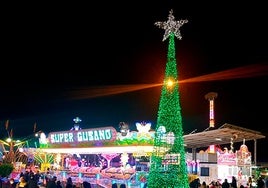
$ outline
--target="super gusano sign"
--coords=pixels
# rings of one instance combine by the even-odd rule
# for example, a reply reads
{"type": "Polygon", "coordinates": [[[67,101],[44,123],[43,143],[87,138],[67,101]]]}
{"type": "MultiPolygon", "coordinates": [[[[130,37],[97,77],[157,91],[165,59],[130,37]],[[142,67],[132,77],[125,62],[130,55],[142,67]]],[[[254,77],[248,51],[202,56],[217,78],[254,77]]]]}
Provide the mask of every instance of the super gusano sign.
{"type": "Polygon", "coordinates": [[[73,130],[69,131],[53,132],[49,133],[48,138],[48,144],[51,145],[57,145],[74,146],[84,144],[88,144],[98,142],[110,142],[115,140],[116,138],[117,131],[112,127],[103,127],[101,128],[89,129],[73,130]]]}

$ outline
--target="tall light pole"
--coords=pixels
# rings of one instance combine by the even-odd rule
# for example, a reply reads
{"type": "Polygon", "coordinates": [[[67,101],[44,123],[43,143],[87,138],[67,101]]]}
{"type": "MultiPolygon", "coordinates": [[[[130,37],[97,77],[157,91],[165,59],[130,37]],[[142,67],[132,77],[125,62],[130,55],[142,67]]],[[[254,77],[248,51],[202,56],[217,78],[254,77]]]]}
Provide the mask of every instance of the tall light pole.
{"type": "Polygon", "coordinates": [[[215,124],[214,111],[214,99],[217,98],[218,94],[215,92],[210,92],[205,95],[205,99],[209,101],[209,128],[214,128],[215,124]]]}

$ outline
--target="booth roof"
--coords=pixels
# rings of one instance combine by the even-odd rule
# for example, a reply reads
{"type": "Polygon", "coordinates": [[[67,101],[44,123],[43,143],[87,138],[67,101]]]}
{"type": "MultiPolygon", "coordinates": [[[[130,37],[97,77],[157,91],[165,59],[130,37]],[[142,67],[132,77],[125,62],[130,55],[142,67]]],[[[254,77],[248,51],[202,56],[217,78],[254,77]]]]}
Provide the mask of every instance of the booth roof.
{"type": "Polygon", "coordinates": [[[265,138],[265,136],[260,132],[233,125],[226,123],[225,124],[218,128],[219,129],[211,128],[213,129],[208,129],[202,132],[193,133],[193,134],[184,135],[184,142],[187,148],[198,148],[207,147],[211,145],[219,145],[230,144],[232,138],[233,143],[237,142],[241,142],[245,141],[254,140],[265,138]]]}

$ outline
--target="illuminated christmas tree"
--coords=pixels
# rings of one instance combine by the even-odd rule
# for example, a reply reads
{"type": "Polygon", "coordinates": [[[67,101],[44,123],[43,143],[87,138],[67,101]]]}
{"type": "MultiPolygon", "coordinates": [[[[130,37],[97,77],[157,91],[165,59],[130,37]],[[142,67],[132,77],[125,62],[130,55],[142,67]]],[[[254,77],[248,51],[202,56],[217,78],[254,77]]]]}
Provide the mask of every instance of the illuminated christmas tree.
{"type": "Polygon", "coordinates": [[[154,144],[154,150],[152,154],[151,163],[149,174],[148,183],[148,188],[189,188],[187,169],[185,157],[185,149],[183,135],[182,120],[180,103],[179,90],[178,75],[175,51],[175,43],[174,38],[182,39],[179,29],[188,20],[175,21],[172,10],[171,10],[168,17],[168,21],[164,22],[156,22],[155,25],[165,30],[163,41],[169,38],[167,61],[164,80],[160,99],[154,144]]]}

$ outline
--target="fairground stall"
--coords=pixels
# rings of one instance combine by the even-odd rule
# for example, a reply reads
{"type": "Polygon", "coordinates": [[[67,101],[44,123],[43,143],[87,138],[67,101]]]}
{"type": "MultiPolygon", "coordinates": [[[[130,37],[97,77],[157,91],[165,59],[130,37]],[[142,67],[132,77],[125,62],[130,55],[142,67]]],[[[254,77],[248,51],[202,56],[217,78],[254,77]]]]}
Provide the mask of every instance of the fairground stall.
{"type": "Polygon", "coordinates": [[[252,176],[252,170],[251,152],[248,151],[248,147],[245,144],[245,140],[244,142],[236,152],[231,151],[233,150],[228,151],[227,149],[223,152],[218,154],[218,178],[222,180],[226,178],[231,182],[232,178],[232,176],[236,177],[239,184],[247,185],[248,178],[252,176]]]}
{"type": "Polygon", "coordinates": [[[229,124],[225,124],[217,129],[213,129],[186,135],[184,137],[187,149],[188,148],[192,150],[187,153],[187,161],[188,173],[197,175],[202,181],[210,182],[213,181],[218,181],[222,182],[226,177],[230,183],[232,175],[237,178],[239,184],[244,184],[247,180],[252,174],[252,170],[257,164],[257,139],[265,138],[265,136],[260,132],[244,128],[229,124]],[[250,143],[250,141],[254,141],[253,153],[254,153],[253,157],[245,142],[250,143]],[[237,150],[234,146],[234,143],[241,143],[240,146],[236,144],[237,150]],[[199,150],[197,153],[197,148],[199,150]]]}
{"type": "Polygon", "coordinates": [[[145,183],[147,179],[150,161],[150,156],[153,149],[154,131],[151,131],[151,124],[143,122],[141,123],[136,123],[137,131],[130,131],[128,125],[124,123],[120,123],[120,132],[117,132],[114,127],[105,127],[90,129],[84,129],[78,128],[67,131],[53,132],[49,133],[47,137],[44,133],[42,133],[39,140],[40,148],[37,156],[53,156],[53,160],[51,161],[44,160],[40,165],[42,171],[49,169],[60,179],[64,181],[70,176],[77,182],[89,181],[97,184],[108,185],[108,186],[115,182],[118,183],[124,183],[133,187],[140,187],[145,183]]]}

